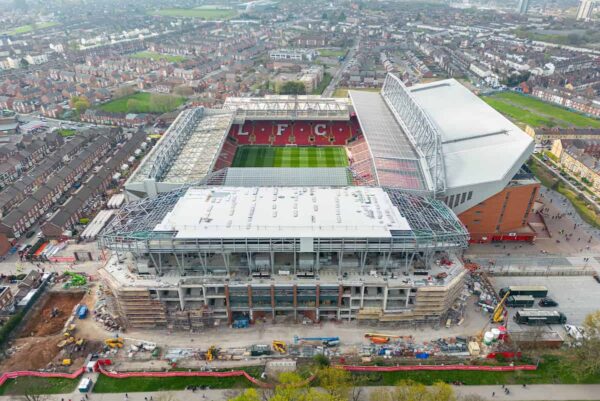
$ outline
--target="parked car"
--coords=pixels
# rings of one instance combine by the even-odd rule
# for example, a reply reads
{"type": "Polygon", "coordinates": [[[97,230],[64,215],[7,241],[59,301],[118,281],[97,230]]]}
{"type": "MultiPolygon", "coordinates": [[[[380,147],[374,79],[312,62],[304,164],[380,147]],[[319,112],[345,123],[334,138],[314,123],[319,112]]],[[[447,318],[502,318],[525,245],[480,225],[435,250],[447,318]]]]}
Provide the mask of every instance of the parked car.
{"type": "Polygon", "coordinates": [[[539,301],[538,305],[542,307],[554,307],[558,306],[558,303],[554,300],[550,298],[546,297],[547,298],[543,298],[539,301]]]}

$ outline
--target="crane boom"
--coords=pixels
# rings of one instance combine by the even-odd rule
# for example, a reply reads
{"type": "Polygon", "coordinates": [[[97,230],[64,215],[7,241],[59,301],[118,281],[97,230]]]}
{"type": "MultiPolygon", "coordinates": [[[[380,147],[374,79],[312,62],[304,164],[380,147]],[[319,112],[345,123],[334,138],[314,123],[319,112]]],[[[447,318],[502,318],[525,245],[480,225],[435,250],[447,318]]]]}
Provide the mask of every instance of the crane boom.
{"type": "Polygon", "coordinates": [[[496,307],[494,311],[492,320],[494,323],[498,323],[502,321],[503,319],[503,313],[505,309],[504,306],[506,300],[510,294],[510,290],[504,294],[504,295],[501,300],[496,307]]]}

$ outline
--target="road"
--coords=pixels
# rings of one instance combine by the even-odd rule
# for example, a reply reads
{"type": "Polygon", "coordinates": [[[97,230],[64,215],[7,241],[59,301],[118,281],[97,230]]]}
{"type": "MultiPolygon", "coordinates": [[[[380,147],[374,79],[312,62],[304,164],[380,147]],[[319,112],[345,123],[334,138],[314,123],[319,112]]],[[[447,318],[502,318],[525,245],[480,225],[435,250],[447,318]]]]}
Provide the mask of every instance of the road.
{"type": "MultiPolygon", "coordinates": [[[[600,385],[531,385],[524,389],[519,385],[507,386],[511,392],[507,396],[500,385],[494,386],[462,386],[454,387],[456,394],[459,398],[469,395],[477,395],[489,400],[506,400],[535,401],[542,400],[546,401],[591,400],[600,400],[600,385]]],[[[185,401],[190,400],[223,401],[231,398],[239,394],[240,390],[205,390],[196,392],[186,391],[157,392],[129,393],[127,399],[124,393],[100,394],[89,394],[87,400],[95,401],[133,401],[160,400],[161,396],[170,395],[169,401],[185,401]]],[[[83,395],[78,393],[51,395],[43,400],[47,401],[81,401],[83,395]]],[[[368,401],[372,393],[379,389],[392,388],[388,387],[364,387],[359,400],[368,401]]],[[[0,401],[15,401],[15,396],[0,396],[0,401]]]]}
{"type": "Polygon", "coordinates": [[[343,73],[352,59],[353,61],[355,55],[358,50],[360,44],[358,41],[349,51],[345,59],[338,69],[335,74],[332,78],[329,84],[322,94],[323,97],[331,97],[337,86],[341,78],[343,73]]]}

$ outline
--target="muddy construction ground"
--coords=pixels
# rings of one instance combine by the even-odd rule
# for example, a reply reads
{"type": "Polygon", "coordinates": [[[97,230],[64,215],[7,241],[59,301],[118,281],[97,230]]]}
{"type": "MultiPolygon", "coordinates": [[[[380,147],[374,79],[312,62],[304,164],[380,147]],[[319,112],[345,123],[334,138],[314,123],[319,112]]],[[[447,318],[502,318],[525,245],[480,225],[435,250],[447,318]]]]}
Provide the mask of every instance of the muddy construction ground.
{"type": "Polygon", "coordinates": [[[36,336],[38,337],[59,334],[62,330],[66,322],[73,313],[74,308],[83,298],[85,292],[49,292],[38,302],[39,306],[36,305],[26,317],[26,324],[22,330],[20,336],[22,338],[36,336]],[[58,312],[56,316],[52,318],[52,312],[55,307],[58,312]]]}
{"type": "Polygon", "coordinates": [[[81,302],[85,295],[84,291],[49,291],[42,296],[35,305],[27,314],[24,319],[24,325],[11,345],[8,351],[9,358],[0,361],[0,371],[33,370],[48,368],[50,364],[59,365],[61,358],[66,357],[74,359],[79,358],[85,354],[85,349],[76,351],[65,348],[63,352],[57,345],[63,338],[62,331],[68,319],[72,316],[75,306],[81,302]],[[52,312],[55,307],[57,311],[56,316],[52,318],[52,312]]]}

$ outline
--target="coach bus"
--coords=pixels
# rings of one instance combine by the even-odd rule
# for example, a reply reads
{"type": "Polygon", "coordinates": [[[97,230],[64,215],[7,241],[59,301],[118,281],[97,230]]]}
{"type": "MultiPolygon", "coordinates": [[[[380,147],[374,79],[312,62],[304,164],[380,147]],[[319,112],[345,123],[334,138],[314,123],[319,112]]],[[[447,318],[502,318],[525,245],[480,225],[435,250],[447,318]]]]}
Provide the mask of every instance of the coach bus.
{"type": "Polygon", "coordinates": [[[513,307],[530,308],[534,306],[535,300],[532,295],[510,295],[506,300],[505,304],[509,307],[513,307]]]}
{"type": "Polygon", "coordinates": [[[539,298],[546,297],[548,293],[548,289],[544,286],[511,286],[503,288],[500,290],[499,294],[501,298],[509,291],[511,296],[520,295],[530,295],[535,298],[539,298]]]}
{"type": "Polygon", "coordinates": [[[565,324],[567,321],[567,317],[562,313],[558,311],[550,311],[534,309],[522,309],[515,314],[514,319],[519,324],[533,325],[556,324],[565,324]]]}

